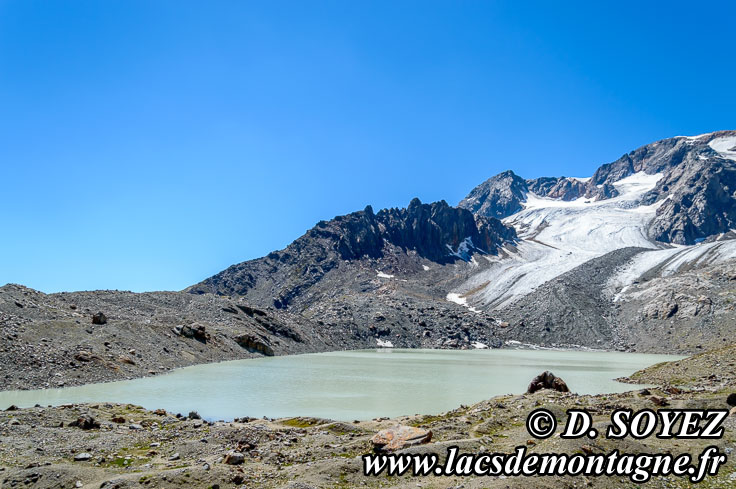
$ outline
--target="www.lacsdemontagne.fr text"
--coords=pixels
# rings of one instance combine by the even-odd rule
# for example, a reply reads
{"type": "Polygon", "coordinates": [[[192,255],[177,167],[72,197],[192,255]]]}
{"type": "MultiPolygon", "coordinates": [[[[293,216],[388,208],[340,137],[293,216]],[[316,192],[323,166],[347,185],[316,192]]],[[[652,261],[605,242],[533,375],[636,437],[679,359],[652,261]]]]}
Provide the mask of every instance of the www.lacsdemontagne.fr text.
{"type": "MultiPolygon", "coordinates": [[[[364,474],[370,476],[382,475],[397,476],[408,474],[415,476],[561,476],[626,477],[636,483],[645,483],[653,477],[664,476],[686,477],[693,483],[702,482],[707,476],[715,476],[728,459],[716,446],[710,445],[694,458],[690,454],[650,453],[627,454],[614,450],[607,453],[592,454],[535,453],[522,446],[517,447],[513,453],[483,453],[461,454],[457,446],[448,447],[443,464],[436,453],[411,454],[407,453],[378,453],[362,455],[364,474]]],[[[660,439],[720,439],[725,431],[721,425],[728,414],[725,410],[664,409],[657,412],[647,409],[636,412],[627,409],[613,411],[605,436],[609,439],[620,439],[628,437],[639,439],[655,436],[660,439]]],[[[568,423],[559,437],[569,439],[586,437],[595,438],[600,434],[592,428],[593,418],[586,410],[568,410],[568,423]]],[[[532,436],[541,440],[552,436],[558,425],[552,413],[545,409],[536,409],[527,416],[527,429],[532,436]]]]}
{"type": "Polygon", "coordinates": [[[363,454],[364,475],[381,475],[401,476],[409,473],[415,476],[437,475],[458,476],[575,476],[625,476],[638,483],[644,483],[654,476],[688,476],[693,483],[700,482],[707,476],[715,475],[727,458],[713,445],[702,452],[695,463],[688,454],[675,455],[667,454],[621,454],[616,450],[606,454],[546,454],[528,453],[525,447],[517,447],[513,454],[500,453],[460,454],[457,446],[448,447],[446,462],[442,465],[437,454],[363,454]]]}

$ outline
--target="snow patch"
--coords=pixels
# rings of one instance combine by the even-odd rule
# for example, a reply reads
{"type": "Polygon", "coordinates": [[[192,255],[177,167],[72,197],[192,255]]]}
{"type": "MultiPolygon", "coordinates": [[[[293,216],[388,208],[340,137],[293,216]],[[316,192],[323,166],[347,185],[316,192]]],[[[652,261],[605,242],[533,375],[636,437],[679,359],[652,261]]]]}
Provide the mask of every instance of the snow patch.
{"type": "Polygon", "coordinates": [[[703,137],[711,135],[713,133],[704,133],[704,134],[693,136],[676,136],[676,138],[683,138],[687,140],[688,141],[694,141],[703,137]]]}
{"type": "Polygon", "coordinates": [[[465,306],[467,305],[467,301],[466,298],[460,296],[459,294],[455,293],[448,293],[446,297],[447,300],[454,303],[465,306]]]}
{"type": "Polygon", "coordinates": [[[446,299],[449,301],[468,308],[471,312],[478,313],[483,312],[473,307],[468,305],[466,297],[462,297],[458,294],[454,293],[447,293],[446,299]]]}
{"type": "Polygon", "coordinates": [[[458,246],[457,250],[453,250],[453,248],[448,244],[446,244],[451,256],[455,256],[465,261],[470,261],[472,257],[472,252],[476,249],[472,241],[472,237],[466,237],[458,246]]]}
{"type": "Polygon", "coordinates": [[[389,279],[394,278],[394,275],[390,275],[380,271],[377,271],[377,276],[381,278],[385,278],[389,279]]]}
{"type": "Polygon", "coordinates": [[[383,340],[376,338],[377,346],[383,348],[393,348],[394,346],[392,342],[388,340],[383,340]]]}
{"type": "Polygon", "coordinates": [[[723,157],[729,159],[736,160],[736,136],[727,136],[714,139],[709,142],[709,146],[723,157]]]}
{"type": "Polygon", "coordinates": [[[471,346],[476,349],[486,349],[490,348],[486,344],[479,342],[476,341],[476,342],[471,343],[471,346]]]}
{"type": "Polygon", "coordinates": [[[429,271],[430,269],[430,267],[426,265],[422,265],[424,271],[429,271]]]}

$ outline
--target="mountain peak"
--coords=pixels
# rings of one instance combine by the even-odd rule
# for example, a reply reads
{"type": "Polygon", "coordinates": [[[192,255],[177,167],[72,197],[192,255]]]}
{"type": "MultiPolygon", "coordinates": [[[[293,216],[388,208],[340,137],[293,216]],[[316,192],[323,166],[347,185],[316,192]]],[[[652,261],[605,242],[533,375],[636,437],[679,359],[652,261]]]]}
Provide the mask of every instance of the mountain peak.
{"type": "Polygon", "coordinates": [[[651,191],[642,197],[641,204],[648,205],[662,201],[646,233],[654,240],[682,244],[691,244],[697,240],[736,228],[736,131],[726,130],[688,137],[682,136],[660,140],[633,150],[614,161],[600,166],[589,179],[563,177],[542,177],[526,181],[511,171],[505,171],[487,180],[472,190],[458,205],[480,216],[505,218],[517,213],[523,209],[529,193],[537,197],[569,201],[578,199],[605,200],[620,196],[615,183],[638,173],[650,175],[663,174],[662,178],[651,191]]]}
{"type": "Polygon", "coordinates": [[[222,295],[245,295],[258,305],[275,305],[278,309],[288,306],[323,281],[334,269],[365,261],[374,261],[376,267],[387,268],[398,262],[405,261],[409,255],[440,264],[450,263],[457,260],[467,260],[474,252],[494,254],[503,243],[516,239],[515,231],[495,219],[474,215],[466,209],[451,207],[444,200],[424,205],[418,198],[414,198],[406,209],[383,209],[374,214],[370,205],[364,210],[322,221],[283,250],[271,253],[266,257],[237,264],[186,290],[193,293],[214,293],[222,295]]]}

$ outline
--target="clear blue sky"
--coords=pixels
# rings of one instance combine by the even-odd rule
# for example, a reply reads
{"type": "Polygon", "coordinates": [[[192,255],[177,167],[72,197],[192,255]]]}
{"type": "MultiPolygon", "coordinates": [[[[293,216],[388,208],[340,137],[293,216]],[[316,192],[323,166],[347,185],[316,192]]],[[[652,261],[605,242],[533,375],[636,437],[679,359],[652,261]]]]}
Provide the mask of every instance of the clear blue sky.
{"type": "Polygon", "coordinates": [[[736,48],[734,2],[609,2],[540,2],[365,2],[245,2],[0,0],[0,224],[0,283],[17,282],[46,292],[103,288],[141,291],[184,288],[234,263],[282,248],[318,221],[372,205],[377,208],[407,205],[411,198],[456,204],[470,189],[492,175],[509,168],[526,177],[546,175],[588,176],[600,165],[654,139],[736,128],[736,48]]]}

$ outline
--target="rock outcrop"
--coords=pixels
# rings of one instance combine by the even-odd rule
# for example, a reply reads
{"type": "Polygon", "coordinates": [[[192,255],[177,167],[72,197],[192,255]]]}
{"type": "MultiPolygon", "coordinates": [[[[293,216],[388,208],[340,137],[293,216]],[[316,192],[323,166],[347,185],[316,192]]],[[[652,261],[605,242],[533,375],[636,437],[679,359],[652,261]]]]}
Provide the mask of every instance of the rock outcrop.
{"type": "Polygon", "coordinates": [[[243,334],[235,337],[235,341],[242,347],[250,351],[260,353],[266,356],[273,356],[274,352],[271,346],[267,342],[266,338],[259,338],[254,335],[248,334],[243,334]]]}
{"type": "Polygon", "coordinates": [[[551,389],[560,392],[569,392],[569,388],[561,378],[557,377],[550,371],[546,371],[535,377],[528,386],[527,393],[533,393],[543,389],[551,389]]]}
{"type": "Polygon", "coordinates": [[[398,256],[411,254],[439,264],[451,263],[457,260],[469,260],[473,253],[494,254],[503,243],[513,241],[516,236],[513,228],[505,226],[498,219],[472,215],[468,210],[452,207],[443,201],[425,204],[414,198],[406,209],[385,209],[375,213],[369,205],[365,210],[337,217],[329,221],[322,221],[283,250],[271,253],[265,257],[235,265],[187,289],[191,294],[214,293],[220,295],[241,295],[252,299],[253,303],[280,309],[287,307],[323,280],[330,272],[347,263],[362,260],[373,260],[378,264],[390,262],[398,256]]]}

